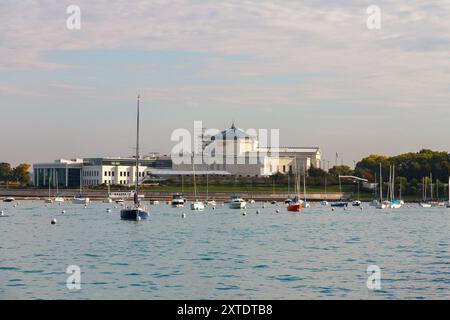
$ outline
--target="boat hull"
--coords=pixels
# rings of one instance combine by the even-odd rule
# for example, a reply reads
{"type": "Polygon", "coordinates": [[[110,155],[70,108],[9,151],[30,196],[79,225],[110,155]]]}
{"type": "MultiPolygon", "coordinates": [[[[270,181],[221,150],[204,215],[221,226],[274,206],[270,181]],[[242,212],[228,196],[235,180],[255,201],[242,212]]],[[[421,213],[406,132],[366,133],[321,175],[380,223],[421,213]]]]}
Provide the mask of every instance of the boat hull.
{"type": "Polygon", "coordinates": [[[74,204],[85,204],[85,205],[90,203],[90,199],[88,198],[84,199],[73,199],[72,202],[74,204]]]}
{"type": "Polygon", "coordinates": [[[291,212],[298,212],[302,210],[303,208],[301,204],[299,203],[293,203],[295,204],[290,204],[287,208],[288,211],[291,212]]]}
{"type": "Polygon", "coordinates": [[[338,202],[337,203],[333,203],[332,202],[331,207],[348,207],[348,203],[344,202],[338,202]]]}
{"type": "Polygon", "coordinates": [[[8,203],[14,202],[16,200],[13,198],[7,198],[3,200],[3,202],[8,203]]]}
{"type": "Polygon", "coordinates": [[[229,203],[229,208],[232,209],[245,209],[246,207],[246,203],[244,202],[233,202],[229,203]]]}
{"type": "Polygon", "coordinates": [[[120,215],[122,220],[127,220],[132,221],[143,220],[148,219],[149,215],[147,211],[136,209],[124,209],[120,211],[120,215]]]}
{"type": "Polygon", "coordinates": [[[201,211],[205,209],[205,207],[203,203],[201,202],[195,202],[191,204],[191,210],[197,211],[201,211]]]}

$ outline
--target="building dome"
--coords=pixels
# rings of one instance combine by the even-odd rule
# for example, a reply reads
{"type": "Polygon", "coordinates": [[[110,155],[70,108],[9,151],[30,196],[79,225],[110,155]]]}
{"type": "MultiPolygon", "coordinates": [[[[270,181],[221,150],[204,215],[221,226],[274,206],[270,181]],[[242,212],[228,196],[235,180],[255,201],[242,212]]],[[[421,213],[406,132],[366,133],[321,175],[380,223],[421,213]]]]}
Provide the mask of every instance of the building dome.
{"type": "Polygon", "coordinates": [[[241,129],[235,127],[235,126],[234,122],[231,127],[229,129],[225,130],[218,134],[212,137],[211,140],[234,140],[247,139],[254,138],[241,129]]]}

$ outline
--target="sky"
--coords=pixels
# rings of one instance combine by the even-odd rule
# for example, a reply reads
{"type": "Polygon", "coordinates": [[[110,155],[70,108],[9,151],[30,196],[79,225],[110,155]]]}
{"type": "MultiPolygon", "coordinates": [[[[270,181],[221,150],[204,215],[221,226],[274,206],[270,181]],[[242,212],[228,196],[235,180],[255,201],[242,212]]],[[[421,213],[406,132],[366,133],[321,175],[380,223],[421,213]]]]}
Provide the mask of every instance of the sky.
{"type": "Polygon", "coordinates": [[[46,162],[61,158],[112,156],[126,156],[134,153],[135,109],[137,93],[142,95],[142,151],[168,153],[176,143],[170,141],[171,132],[179,128],[193,129],[193,121],[202,121],[206,128],[226,129],[233,121],[242,129],[279,129],[281,146],[319,146],[325,159],[334,164],[335,154],[339,153],[339,160],[349,164],[371,154],[393,155],[423,149],[450,150],[450,0],[414,0],[382,1],[376,0],[302,1],[292,0],[264,1],[242,0],[95,0],[1,0],[0,5],[0,162],[21,163],[46,162]],[[67,7],[74,4],[81,8],[81,30],[70,30],[66,27],[67,7]],[[367,29],[367,7],[376,4],[381,10],[381,30],[367,29]]]}

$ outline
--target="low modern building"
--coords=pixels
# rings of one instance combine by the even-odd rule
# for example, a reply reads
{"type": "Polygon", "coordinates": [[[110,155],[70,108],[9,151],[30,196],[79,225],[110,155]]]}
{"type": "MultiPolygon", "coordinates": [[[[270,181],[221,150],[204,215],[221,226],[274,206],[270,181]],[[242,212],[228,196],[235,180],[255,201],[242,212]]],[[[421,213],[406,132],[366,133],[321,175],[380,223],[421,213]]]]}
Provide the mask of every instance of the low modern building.
{"type": "MultiPolygon", "coordinates": [[[[38,187],[47,187],[49,183],[53,186],[67,187],[94,186],[104,184],[129,186],[134,185],[136,174],[136,158],[108,157],[102,158],[90,158],[69,160],[61,159],[51,163],[41,163],[33,165],[34,185],[38,187]]],[[[171,169],[172,163],[168,156],[153,155],[141,158],[138,176],[142,183],[147,179],[151,179],[152,174],[151,169],[171,169]]]]}

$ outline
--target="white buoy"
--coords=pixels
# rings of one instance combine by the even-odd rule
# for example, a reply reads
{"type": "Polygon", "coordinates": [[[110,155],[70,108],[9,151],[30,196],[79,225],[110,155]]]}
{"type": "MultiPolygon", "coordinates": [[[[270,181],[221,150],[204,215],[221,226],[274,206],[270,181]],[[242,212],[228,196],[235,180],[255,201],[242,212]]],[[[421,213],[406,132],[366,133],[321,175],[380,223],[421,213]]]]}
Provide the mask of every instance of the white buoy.
{"type": "Polygon", "coordinates": [[[277,213],[281,212],[277,209],[276,212],[277,213]]]}
{"type": "Polygon", "coordinates": [[[245,212],[243,212],[243,216],[246,216],[248,214],[245,212]]]}
{"type": "Polygon", "coordinates": [[[51,222],[52,225],[54,225],[58,222],[57,221],[56,219],[52,219],[51,222]]]}
{"type": "Polygon", "coordinates": [[[60,213],[65,214],[66,212],[66,210],[62,210],[62,212],[60,213]]]}
{"type": "Polygon", "coordinates": [[[106,209],[107,214],[108,213],[111,213],[111,209],[107,208],[109,209],[106,209]]]}
{"type": "Polygon", "coordinates": [[[213,207],[211,208],[214,210],[217,208],[213,207]]]}
{"type": "Polygon", "coordinates": [[[263,205],[262,208],[265,208],[267,206],[263,205]]]}
{"type": "Polygon", "coordinates": [[[2,209],[0,212],[0,216],[4,216],[4,211],[2,209]]]}
{"type": "Polygon", "coordinates": [[[182,213],[182,218],[185,219],[186,218],[186,214],[184,213],[182,213]]]}
{"type": "Polygon", "coordinates": [[[139,216],[138,215],[136,220],[138,221],[141,221],[141,217],[139,216]]]}
{"type": "Polygon", "coordinates": [[[256,214],[260,214],[260,210],[258,210],[257,209],[256,214]]]}
{"type": "Polygon", "coordinates": [[[332,212],[333,211],[336,209],[332,208],[332,212]]]}

